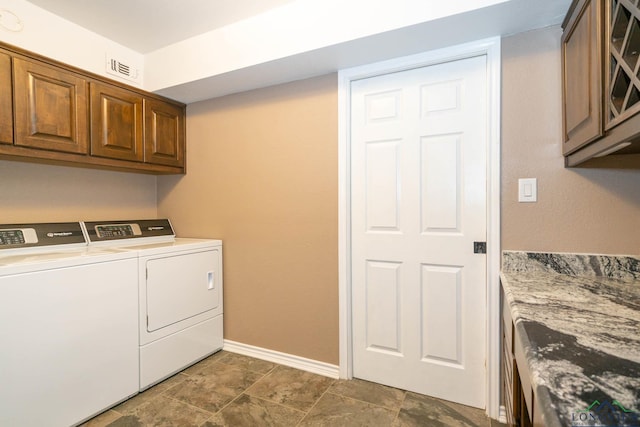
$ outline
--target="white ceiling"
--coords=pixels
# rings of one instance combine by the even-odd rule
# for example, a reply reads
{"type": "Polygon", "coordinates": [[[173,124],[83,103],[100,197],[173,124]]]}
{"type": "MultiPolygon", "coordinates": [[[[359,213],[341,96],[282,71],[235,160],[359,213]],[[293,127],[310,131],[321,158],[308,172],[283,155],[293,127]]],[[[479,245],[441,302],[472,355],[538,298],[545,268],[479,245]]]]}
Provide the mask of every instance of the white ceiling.
{"type": "MultiPolygon", "coordinates": [[[[491,37],[504,36],[560,23],[572,0],[447,0],[454,5],[447,10],[467,10],[463,13],[445,14],[438,18],[401,25],[404,11],[396,16],[400,21],[390,25],[384,14],[369,14],[366,23],[348,14],[333,27],[333,15],[320,13],[325,1],[327,11],[335,10],[336,5],[353,1],[355,5],[374,0],[314,0],[305,2],[294,0],[24,0],[143,55],[145,63],[145,89],[188,103],[329,73],[339,70],[491,37]],[[202,40],[188,41],[197,36],[231,24],[240,40],[228,49],[221,49],[215,61],[202,60],[210,58],[197,54],[203,51],[202,40]],[[326,44],[324,34],[313,33],[320,26],[315,26],[302,37],[287,39],[289,28],[285,20],[297,20],[301,22],[320,22],[326,32],[336,36],[326,44]],[[257,21],[243,27],[239,21],[253,17],[257,21]],[[146,71],[158,70],[148,82],[146,71]],[[253,38],[262,36],[267,38],[253,43],[253,38]],[[245,44],[248,34],[252,36],[250,45],[245,44]],[[167,46],[177,42],[185,42],[172,48],[167,46]],[[257,16],[276,8],[270,15],[257,16]],[[269,45],[271,39],[276,40],[276,45],[269,45]],[[185,49],[193,54],[184,55],[185,49]]],[[[404,4],[418,4],[423,16],[430,16],[429,4],[441,11],[444,0],[404,0],[404,4]]],[[[398,0],[376,0],[388,6],[398,0]]],[[[209,40],[219,41],[214,34],[209,40]]]]}
{"type": "Polygon", "coordinates": [[[294,0],[81,0],[30,0],[28,1],[63,18],[142,54],[150,52],[171,44],[239,21],[259,14],[294,0]]]}

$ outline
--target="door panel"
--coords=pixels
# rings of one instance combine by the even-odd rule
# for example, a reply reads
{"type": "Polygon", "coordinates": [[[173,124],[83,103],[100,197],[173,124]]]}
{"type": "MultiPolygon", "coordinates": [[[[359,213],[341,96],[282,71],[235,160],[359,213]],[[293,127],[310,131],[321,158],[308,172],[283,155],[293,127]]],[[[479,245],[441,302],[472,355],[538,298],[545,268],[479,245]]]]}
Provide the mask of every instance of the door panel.
{"type": "Polygon", "coordinates": [[[129,91],[108,85],[92,82],[90,87],[91,91],[91,155],[116,159],[136,161],[142,161],[144,157],[143,144],[143,122],[142,97],[129,91]]]}
{"type": "Polygon", "coordinates": [[[563,106],[563,153],[567,155],[604,134],[603,124],[602,75],[602,67],[601,63],[603,44],[600,40],[605,39],[599,27],[604,15],[603,6],[604,2],[593,0],[586,0],[578,4],[579,13],[575,13],[575,18],[571,18],[561,40],[562,54],[563,106]]]}
{"type": "Polygon", "coordinates": [[[473,253],[473,242],[486,240],[486,167],[487,129],[486,56],[472,58],[355,81],[352,85],[351,162],[352,293],[354,376],[373,381],[478,407],[484,407],[485,373],[485,320],[486,260],[484,255],[473,253]]]}
{"type": "Polygon", "coordinates": [[[443,233],[460,232],[459,226],[461,213],[460,197],[462,193],[460,174],[461,169],[460,158],[460,134],[440,135],[421,138],[421,192],[422,232],[439,232],[443,233]]]}
{"type": "Polygon", "coordinates": [[[401,263],[369,261],[367,265],[366,292],[367,299],[366,303],[367,347],[373,350],[381,350],[389,352],[401,353],[400,340],[400,326],[398,322],[401,308],[399,304],[401,263]]]}
{"type": "Polygon", "coordinates": [[[462,317],[461,308],[461,290],[462,279],[461,275],[462,269],[457,266],[448,266],[426,265],[422,264],[421,289],[422,299],[421,303],[422,333],[422,359],[432,362],[445,362],[461,366],[461,321],[462,317]]]}
{"type": "Polygon", "coordinates": [[[87,82],[80,76],[35,62],[13,58],[15,118],[15,145],[73,153],[88,154],[88,123],[87,82]]]}
{"type": "Polygon", "coordinates": [[[150,99],[144,99],[145,129],[145,152],[144,156],[145,162],[149,163],[173,166],[184,166],[185,136],[184,110],[177,106],[168,103],[150,99]]]}
{"type": "Polygon", "coordinates": [[[398,214],[398,163],[398,150],[400,141],[378,141],[367,143],[366,152],[366,162],[367,174],[366,189],[367,193],[366,197],[367,203],[366,210],[368,231],[399,231],[398,214]]]}
{"type": "Polygon", "coordinates": [[[219,264],[220,255],[218,250],[211,250],[202,252],[148,259],[146,263],[147,275],[146,287],[147,297],[147,331],[152,332],[162,328],[205,312],[219,308],[221,304],[221,272],[216,270],[219,264]]]}

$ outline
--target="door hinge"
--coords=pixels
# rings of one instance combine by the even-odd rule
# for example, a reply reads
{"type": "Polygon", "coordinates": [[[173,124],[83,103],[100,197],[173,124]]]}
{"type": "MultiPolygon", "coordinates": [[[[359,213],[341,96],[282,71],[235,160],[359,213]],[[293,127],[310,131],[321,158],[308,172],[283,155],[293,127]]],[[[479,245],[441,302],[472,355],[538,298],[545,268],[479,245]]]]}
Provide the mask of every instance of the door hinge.
{"type": "Polygon", "coordinates": [[[475,242],[473,243],[474,247],[474,253],[479,254],[486,254],[486,242],[475,242]]]}

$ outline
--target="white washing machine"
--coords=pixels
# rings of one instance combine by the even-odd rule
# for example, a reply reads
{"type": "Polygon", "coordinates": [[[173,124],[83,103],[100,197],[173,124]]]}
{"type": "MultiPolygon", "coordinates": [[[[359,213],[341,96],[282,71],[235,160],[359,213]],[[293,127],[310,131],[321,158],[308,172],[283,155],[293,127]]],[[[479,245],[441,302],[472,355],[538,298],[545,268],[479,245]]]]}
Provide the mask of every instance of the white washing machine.
{"type": "Polygon", "coordinates": [[[194,363],[221,349],[223,345],[223,313],[222,244],[221,240],[177,238],[168,219],[153,220],[83,222],[90,247],[106,246],[138,254],[139,334],[140,358],[140,390],[143,390],[194,363]]]}
{"type": "Polygon", "coordinates": [[[136,254],[104,248],[88,249],[79,222],[71,223],[25,224],[0,225],[0,426],[67,426],[79,423],[138,392],[138,260],[136,254]]]}

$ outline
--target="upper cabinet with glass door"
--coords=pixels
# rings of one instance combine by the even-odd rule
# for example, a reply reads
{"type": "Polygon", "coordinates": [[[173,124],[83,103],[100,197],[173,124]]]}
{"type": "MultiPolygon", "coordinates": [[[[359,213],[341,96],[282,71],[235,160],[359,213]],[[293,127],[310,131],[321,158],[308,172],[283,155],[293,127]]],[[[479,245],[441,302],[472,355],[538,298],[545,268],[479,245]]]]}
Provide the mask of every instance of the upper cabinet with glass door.
{"type": "Polygon", "coordinates": [[[640,113],[640,72],[640,0],[574,0],[563,24],[562,51],[563,103],[563,150],[567,166],[577,166],[583,164],[613,166],[617,164],[640,168],[640,113]],[[606,160],[597,160],[608,156],[606,160]]]}

